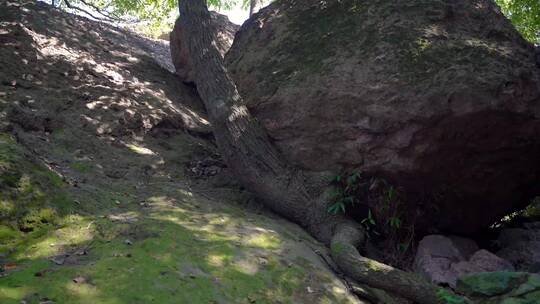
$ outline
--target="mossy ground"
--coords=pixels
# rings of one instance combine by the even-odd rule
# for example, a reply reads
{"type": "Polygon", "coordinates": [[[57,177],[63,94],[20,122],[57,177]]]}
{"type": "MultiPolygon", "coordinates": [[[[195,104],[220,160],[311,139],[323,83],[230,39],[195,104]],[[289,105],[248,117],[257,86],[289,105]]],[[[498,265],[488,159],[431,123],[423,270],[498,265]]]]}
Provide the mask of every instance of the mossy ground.
{"type": "MultiPolygon", "coordinates": [[[[143,189],[144,200],[119,195],[126,185],[122,184],[118,190],[100,194],[101,199],[116,201],[104,210],[93,209],[77,210],[77,204],[66,189],[67,185],[54,177],[42,194],[46,197],[55,192],[63,193],[64,200],[45,199],[38,204],[23,204],[24,212],[19,212],[21,218],[33,223],[32,230],[21,231],[21,226],[10,225],[10,221],[4,220],[1,227],[3,272],[0,281],[0,303],[38,303],[47,299],[60,303],[287,303],[307,302],[316,295],[307,292],[307,286],[317,291],[317,303],[347,302],[347,296],[325,288],[333,284],[333,278],[300,254],[295,255],[283,250],[298,240],[292,234],[277,232],[271,220],[227,204],[219,205],[186,189],[182,184],[164,183],[143,189]]],[[[32,164],[37,171],[26,171],[28,166],[13,164],[34,180],[34,174],[48,176],[46,168],[32,164]]],[[[10,139],[9,144],[16,150],[23,149],[10,139]]],[[[25,158],[14,157],[19,162],[25,158]]],[[[84,197],[76,200],[85,202],[84,197]]]]}
{"type": "Polygon", "coordinates": [[[0,50],[0,79],[17,79],[22,86],[0,85],[0,118],[8,117],[4,111],[17,104],[36,117],[46,117],[50,124],[46,133],[38,127],[31,129],[24,122],[34,123],[33,116],[0,123],[0,127],[10,126],[13,135],[0,134],[0,303],[118,303],[358,303],[314,251],[326,252],[324,248],[298,227],[259,209],[246,209],[245,194],[235,186],[216,186],[207,180],[195,181],[187,177],[186,167],[192,160],[216,152],[213,144],[205,139],[188,135],[182,128],[162,130],[155,126],[163,119],[172,120],[187,116],[194,121],[201,121],[200,103],[188,87],[182,85],[175,76],[162,69],[146,54],[140,52],[125,32],[68,15],[30,1],[13,3],[0,2],[0,40],[7,43],[0,50]],[[32,80],[19,78],[23,75],[32,74],[32,80]]]}

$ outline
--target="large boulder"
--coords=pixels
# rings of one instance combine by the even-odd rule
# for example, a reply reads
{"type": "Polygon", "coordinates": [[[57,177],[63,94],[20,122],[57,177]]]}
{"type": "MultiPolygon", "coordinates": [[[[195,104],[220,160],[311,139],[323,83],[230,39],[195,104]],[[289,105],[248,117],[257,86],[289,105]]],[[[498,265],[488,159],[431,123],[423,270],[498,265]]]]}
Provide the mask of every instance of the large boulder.
{"type": "MultiPolygon", "coordinates": [[[[172,60],[178,75],[184,82],[192,83],[194,78],[191,60],[188,48],[183,37],[183,32],[180,20],[180,18],[178,18],[175,23],[173,30],[170,34],[170,48],[172,60]]],[[[219,52],[223,55],[228,51],[232,44],[236,33],[240,26],[229,21],[228,17],[210,10],[211,22],[214,29],[211,34],[212,34],[219,52]]]]}
{"type": "Polygon", "coordinates": [[[497,241],[501,249],[496,253],[500,256],[503,257],[514,264],[517,269],[521,271],[534,272],[540,273],[540,222],[525,224],[523,228],[506,228],[501,231],[497,241]]]}
{"type": "Polygon", "coordinates": [[[454,286],[457,278],[450,271],[452,264],[467,260],[474,251],[478,250],[478,246],[473,241],[465,239],[468,244],[466,247],[460,247],[457,242],[454,242],[451,238],[440,235],[430,235],[425,237],[420,241],[415,258],[413,267],[415,271],[430,281],[437,284],[454,286]]]}
{"type": "Polygon", "coordinates": [[[497,303],[514,304],[528,304],[539,303],[540,295],[540,275],[521,272],[508,272],[502,271],[500,272],[490,272],[470,274],[460,278],[457,284],[457,292],[466,296],[472,299],[473,303],[484,304],[493,304],[497,303]]]}
{"type": "Polygon", "coordinates": [[[345,168],[358,168],[367,174],[382,177],[400,187],[409,211],[414,211],[419,229],[469,233],[485,227],[514,209],[522,206],[537,192],[540,164],[540,85],[534,47],[523,39],[491,0],[460,0],[452,1],[430,0],[408,1],[379,0],[371,1],[349,0],[277,0],[244,23],[226,57],[226,64],[250,110],[261,122],[277,146],[292,164],[307,170],[336,172],[345,168]]]}

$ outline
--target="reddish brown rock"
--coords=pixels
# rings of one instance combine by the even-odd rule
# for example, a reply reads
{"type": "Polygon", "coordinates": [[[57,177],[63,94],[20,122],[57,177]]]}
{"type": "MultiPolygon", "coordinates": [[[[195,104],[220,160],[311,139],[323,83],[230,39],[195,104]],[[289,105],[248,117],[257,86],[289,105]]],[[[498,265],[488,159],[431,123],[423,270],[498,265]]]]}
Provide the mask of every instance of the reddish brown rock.
{"type": "Polygon", "coordinates": [[[489,225],[509,212],[526,204],[529,198],[538,192],[540,173],[540,85],[534,47],[523,39],[491,0],[421,1],[314,1],[306,0],[292,1],[277,0],[244,23],[226,57],[228,67],[251,111],[262,123],[275,143],[290,162],[299,167],[313,171],[359,169],[367,174],[385,178],[401,189],[409,211],[418,215],[416,227],[428,231],[472,232],[489,225]]]}
{"type": "MultiPolygon", "coordinates": [[[[171,57],[177,73],[184,82],[193,82],[192,70],[189,52],[187,46],[184,42],[181,25],[179,19],[177,19],[173,30],[170,34],[170,41],[171,57]]],[[[239,26],[229,21],[227,16],[211,11],[211,19],[216,30],[213,33],[218,49],[224,56],[231,46],[239,26]]]]}

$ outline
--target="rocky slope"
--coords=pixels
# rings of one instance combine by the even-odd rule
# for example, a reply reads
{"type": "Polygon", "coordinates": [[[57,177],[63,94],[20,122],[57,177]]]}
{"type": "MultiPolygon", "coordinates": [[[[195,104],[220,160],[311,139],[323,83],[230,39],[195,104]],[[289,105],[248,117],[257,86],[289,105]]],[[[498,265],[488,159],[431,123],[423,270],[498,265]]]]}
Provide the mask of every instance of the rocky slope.
{"type": "Polygon", "coordinates": [[[228,177],[212,143],[206,139],[210,129],[197,95],[174,75],[159,66],[141,46],[137,37],[129,32],[64,13],[33,1],[0,1],[0,160],[0,303],[362,303],[350,294],[345,286],[324,261],[325,249],[299,228],[263,210],[228,177]]]}

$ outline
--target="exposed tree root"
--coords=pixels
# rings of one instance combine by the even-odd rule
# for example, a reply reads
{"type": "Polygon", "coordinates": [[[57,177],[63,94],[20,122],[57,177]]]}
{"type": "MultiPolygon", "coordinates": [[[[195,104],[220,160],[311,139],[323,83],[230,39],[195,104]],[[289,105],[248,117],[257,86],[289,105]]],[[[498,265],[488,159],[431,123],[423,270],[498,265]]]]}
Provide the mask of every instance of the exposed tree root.
{"type": "Polygon", "coordinates": [[[390,266],[362,256],[357,249],[364,237],[360,229],[348,223],[337,226],[331,242],[331,253],[334,260],[340,269],[348,276],[359,282],[366,284],[373,287],[392,292],[406,298],[422,304],[440,303],[444,303],[440,296],[439,292],[440,288],[426,281],[414,274],[403,271],[390,266]]]}
{"type": "MultiPolygon", "coordinates": [[[[212,39],[210,17],[204,0],[181,0],[179,4],[184,34],[188,44],[195,73],[195,83],[213,124],[216,141],[224,159],[244,186],[260,198],[266,206],[290,220],[300,224],[317,239],[326,244],[331,246],[332,258],[345,275],[354,281],[393,293],[421,304],[430,304],[445,303],[441,293],[442,289],[412,274],[361,256],[356,248],[364,241],[364,235],[360,225],[341,216],[332,216],[327,213],[328,202],[317,180],[288,165],[268,139],[265,131],[250,114],[223,64],[223,60],[212,39]]],[[[446,290],[446,295],[453,296],[446,290]]]]}

